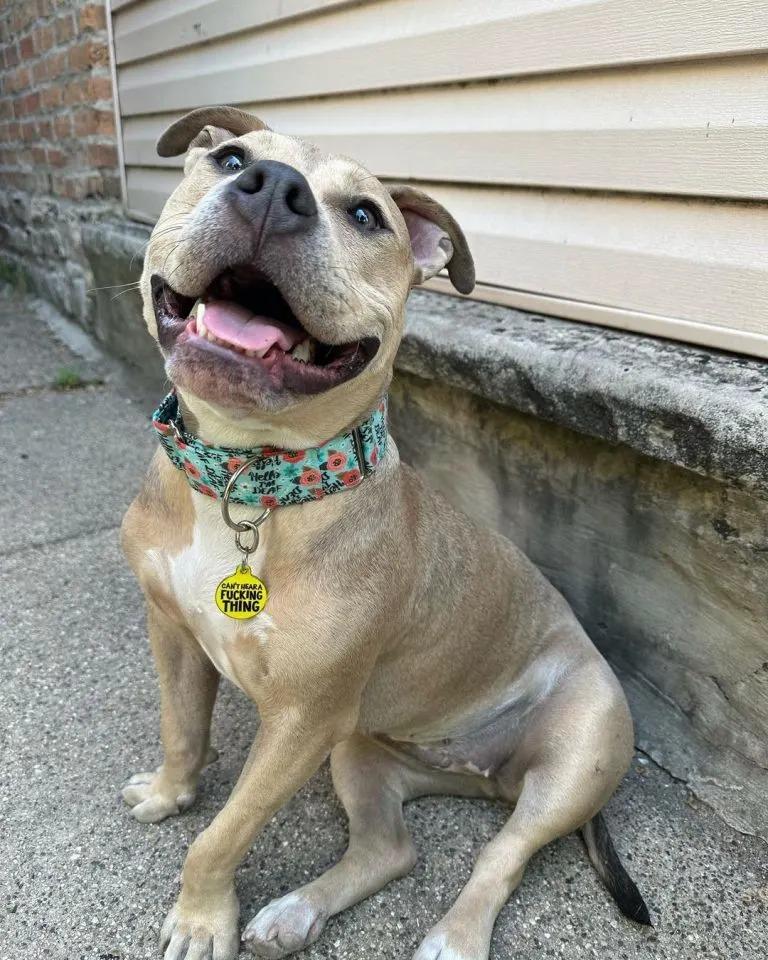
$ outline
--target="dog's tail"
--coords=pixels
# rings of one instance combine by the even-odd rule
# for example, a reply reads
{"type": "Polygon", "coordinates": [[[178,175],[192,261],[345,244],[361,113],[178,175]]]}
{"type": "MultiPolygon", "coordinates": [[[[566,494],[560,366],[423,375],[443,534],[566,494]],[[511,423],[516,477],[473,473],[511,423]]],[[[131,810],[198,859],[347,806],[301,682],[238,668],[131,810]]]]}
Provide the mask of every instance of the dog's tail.
{"type": "Polygon", "coordinates": [[[602,813],[598,813],[580,829],[591,861],[606,887],[616,902],[621,912],[630,919],[640,924],[652,926],[651,918],[647,907],[636,885],[625,869],[615,849],[602,813]]]}

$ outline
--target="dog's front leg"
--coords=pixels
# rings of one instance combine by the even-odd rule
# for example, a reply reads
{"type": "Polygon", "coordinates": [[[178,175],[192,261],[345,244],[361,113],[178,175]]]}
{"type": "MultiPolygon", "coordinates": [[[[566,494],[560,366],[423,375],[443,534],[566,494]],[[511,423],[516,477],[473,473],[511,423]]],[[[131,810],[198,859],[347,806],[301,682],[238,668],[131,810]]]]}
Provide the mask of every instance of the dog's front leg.
{"type": "Polygon", "coordinates": [[[134,774],[123,790],[123,796],[134,817],[141,822],[157,822],[187,809],[193,802],[201,769],[217,755],[209,746],[210,722],[218,686],[219,675],[192,635],[166,616],[152,600],[148,599],[147,615],[149,636],[159,680],[161,703],[161,737],[164,755],[162,764],[157,770],[134,774]]]}
{"type": "Polygon", "coordinates": [[[278,713],[262,715],[262,722],[244,770],[228,802],[212,823],[191,845],[183,868],[181,894],[162,927],[161,948],[165,948],[165,960],[201,960],[210,956],[215,960],[234,960],[239,953],[238,903],[234,888],[234,873],[261,828],[282,805],[287,802],[320,766],[336,742],[349,736],[353,722],[351,717],[328,716],[327,700],[324,705],[294,704],[278,713]]]}

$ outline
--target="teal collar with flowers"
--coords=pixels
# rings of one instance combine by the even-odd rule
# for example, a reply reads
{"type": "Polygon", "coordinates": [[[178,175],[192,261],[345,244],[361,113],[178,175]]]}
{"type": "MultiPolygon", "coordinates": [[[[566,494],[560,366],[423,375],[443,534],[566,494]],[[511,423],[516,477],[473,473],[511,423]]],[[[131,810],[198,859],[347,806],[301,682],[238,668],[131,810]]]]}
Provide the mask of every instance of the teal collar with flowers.
{"type": "Polygon", "coordinates": [[[259,505],[268,508],[313,501],[356,486],[377,467],[384,455],[387,443],[387,402],[385,396],[365,421],[350,431],[336,437],[319,447],[290,451],[270,447],[252,448],[227,448],[210,446],[185,431],[176,393],[167,395],[153,415],[153,426],[167,455],[176,468],[184,471],[190,485],[204,495],[221,500],[230,478],[248,461],[254,459],[254,463],[239,478],[229,496],[230,502],[259,505]]]}

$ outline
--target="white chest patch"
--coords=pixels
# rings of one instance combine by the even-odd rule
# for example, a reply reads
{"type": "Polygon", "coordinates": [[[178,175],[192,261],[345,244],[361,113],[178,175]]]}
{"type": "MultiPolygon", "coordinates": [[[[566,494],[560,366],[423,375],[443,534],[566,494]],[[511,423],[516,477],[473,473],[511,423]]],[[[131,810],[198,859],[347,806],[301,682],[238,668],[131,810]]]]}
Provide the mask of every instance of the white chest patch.
{"type": "MultiPolygon", "coordinates": [[[[217,609],[215,591],[221,580],[234,572],[242,557],[235,545],[234,533],[222,520],[219,503],[193,491],[195,522],[192,544],[177,555],[166,559],[170,588],[198,641],[220,673],[241,687],[231,656],[231,648],[235,639],[249,633],[257,648],[266,646],[274,621],[265,610],[251,620],[233,620],[217,609]]],[[[247,561],[255,576],[259,576],[264,562],[264,533],[262,527],[262,542],[256,552],[247,561]]],[[[252,519],[257,508],[232,505],[231,512],[235,520],[252,519]]]]}

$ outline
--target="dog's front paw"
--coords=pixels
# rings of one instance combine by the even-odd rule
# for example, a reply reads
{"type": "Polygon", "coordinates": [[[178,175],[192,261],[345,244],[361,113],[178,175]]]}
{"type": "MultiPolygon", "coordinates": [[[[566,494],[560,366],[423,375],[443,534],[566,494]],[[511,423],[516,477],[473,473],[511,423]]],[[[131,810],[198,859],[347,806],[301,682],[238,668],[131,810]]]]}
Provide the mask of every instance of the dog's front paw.
{"type": "Polygon", "coordinates": [[[459,925],[455,930],[443,921],[434,927],[427,935],[414,956],[413,960],[488,960],[490,947],[489,936],[482,930],[469,925],[463,928],[459,925]]]}
{"type": "MultiPolygon", "coordinates": [[[[188,809],[194,801],[199,774],[180,782],[178,778],[174,778],[162,765],[155,771],[142,772],[133,775],[122,790],[122,797],[131,810],[132,815],[140,822],[149,823],[156,823],[170,816],[178,815],[188,809]]],[[[205,767],[218,759],[218,753],[213,747],[209,747],[205,760],[205,767]]]]}
{"type": "Polygon", "coordinates": [[[236,895],[233,891],[222,898],[216,898],[215,904],[207,903],[202,909],[191,909],[182,905],[181,898],[169,913],[163,925],[160,940],[160,948],[163,953],[163,960],[236,960],[239,953],[238,923],[239,919],[239,908],[236,895]]]}
{"type": "Polygon", "coordinates": [[[168,817],[180,814],[191,806],[195,798],[195,790],[191,786],[169,783],[164,776],[161,768],[157,771],[138,773],[132,776],[122,791],[122,797],[131,810],[132,816],[141,823],[157,823],[168,817]]]}
{"type": "Polygon", "coordinates": [[[313,943],[320,936],[328,916],[297,891],[269,903],[247,925],[242,938],[244,946],[256,956],[270,960],[284,957],[313,943]]]}

